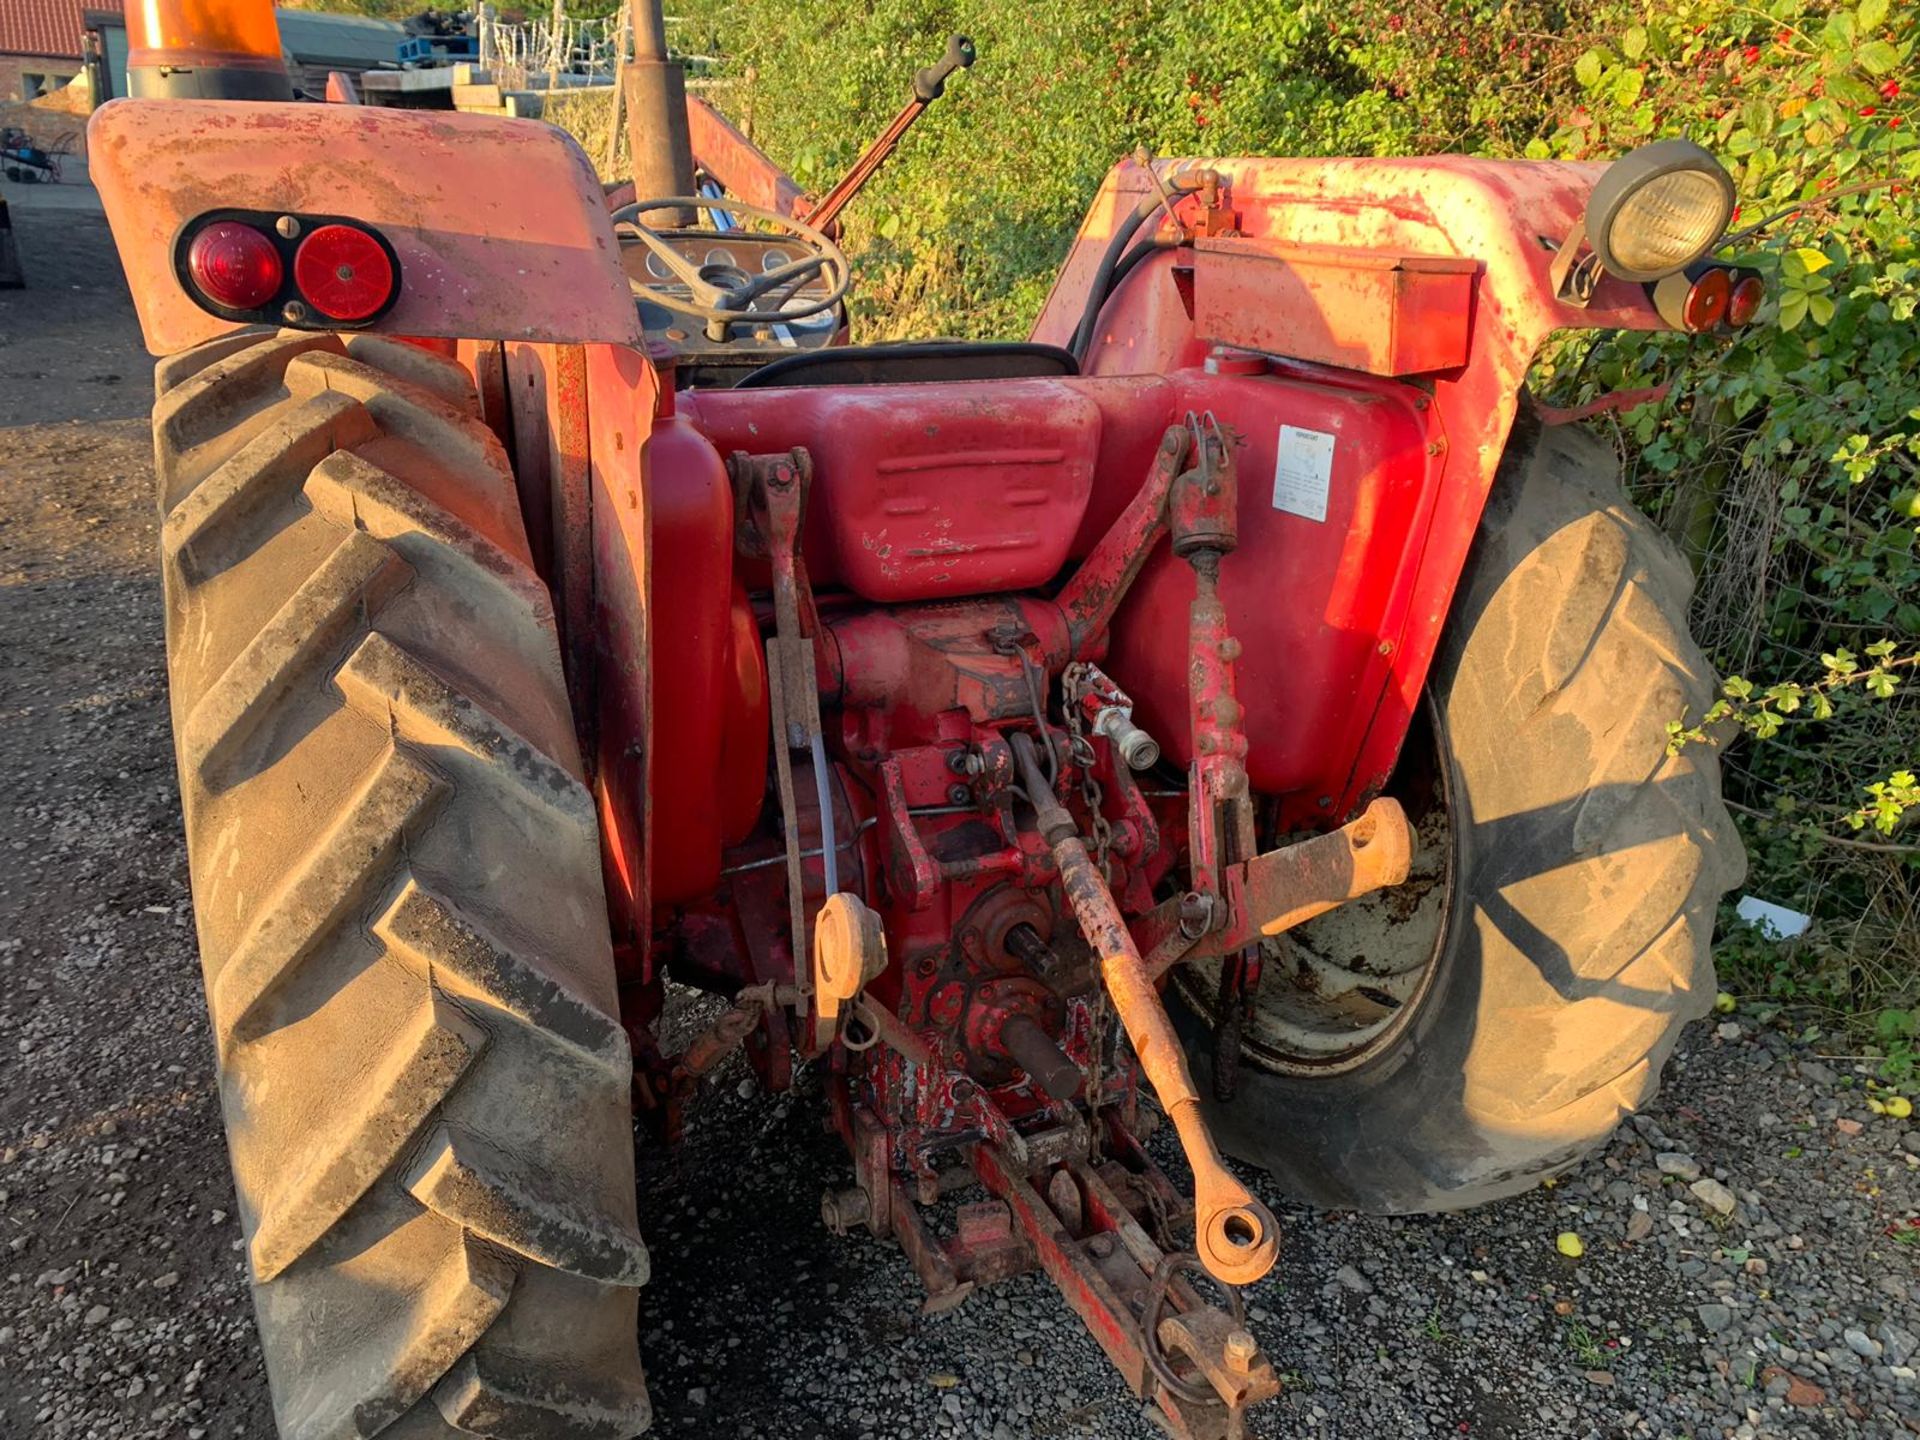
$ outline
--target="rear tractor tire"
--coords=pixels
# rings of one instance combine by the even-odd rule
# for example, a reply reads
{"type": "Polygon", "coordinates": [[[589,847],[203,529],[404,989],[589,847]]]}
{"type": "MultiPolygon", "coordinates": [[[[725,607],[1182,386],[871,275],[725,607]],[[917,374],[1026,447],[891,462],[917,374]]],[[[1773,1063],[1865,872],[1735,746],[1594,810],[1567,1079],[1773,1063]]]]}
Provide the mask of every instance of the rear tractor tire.
{"type": "MultiPolygon", "coordinates": [[[[1718,898],[1744,876],[1745,856],[1721,800],[1716,751],[1699,745],[1669,756],[1666,722],[1701,711],[1714,695],[1714,676],[1686,630],[1691,577],[1683,562],[1622,494],[1611,449],[1577,427],[1544,428],[1524,407],[1487,506],[1429,683],[1429,722],[1409,741],[1400,779],[1422,843],[1410,884],[1339,909],[1280,938],[1266,959],[1255,1015],[1246,1023],[1229,1099],[1215,1101],[1208,1116],[1228,1152],[1268,1169],[1291,1194],[1326,1207],[1398,1213],[1460,1209],[1519,1192],[1570,1166],[1651,1098],[1683,1024],[1708,1012],[1716,995],[1710,941],[1718,898]]],[[[1172,988],[1173,1010],[1199,1074],[1214,1072],[1213,975],[1186,966],[1172,988]]]]}
{"type": "Polygon", "coordinates": [[[172,710],[198,928],[223,1108],[278,1429],[287,1440],[485,1436],[617,1440],[644,1430],[650,1415],[636,1339],[637,1290],[649,1273],[635,1213],[628,1044],[619,1021],[594,811],[583,781],[549,598],[531,563],[511,472],[460,365],[378,337],[247,332],[160,362],[154,415],[172,710]]]}

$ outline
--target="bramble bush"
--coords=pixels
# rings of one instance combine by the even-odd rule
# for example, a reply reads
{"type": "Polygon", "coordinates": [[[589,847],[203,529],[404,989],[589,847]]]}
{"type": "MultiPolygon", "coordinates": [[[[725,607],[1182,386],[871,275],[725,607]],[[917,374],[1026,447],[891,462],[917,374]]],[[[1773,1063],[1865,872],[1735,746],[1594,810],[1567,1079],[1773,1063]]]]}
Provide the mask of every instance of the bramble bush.
{"type": "Polygon", "coordinates": [[[1580,403],[1614,390],[1666,386],[1663,399],[1610,419],[1635,497],[1695,566],[1694,631],[1727,680],[1724,700],[1707,716],[1675,716],[1674,743],[1722,743],[1727,790],[1752,857],[1751,892],[1820,917],[1804,939],[1784,945],[1731,925],[1720,963],[1730,986],[1830,1026],[1843,1021],[1895,1071],[1911,1065],[1920,1024],[1920,846],[1911,841],[1919,715],[1906,676],[1920,652],[1920,358],[1916,111],[1908,86],[1918,25],[1912,3],[1691,0],[1656,7],[1601,0],[1308,0],[1286,8],[1243,1],[1132,6],[885,0],[850,8],[809,0],[694,0],[676,7],[681,47],[724,57],[716,100],[807,185],[823,189],[903,100],[911,71],[938,54],[950,30],[970,32],[981,55],[848,214],[848,243],[861,265],[854,320],[862,337],[1024,334],[1101,175],[1138,144],[1162,155],[1464,153],[1594,160],[1667,135],[1689,134],[1724,158],[1740,191],[1727,257],[1763,271],[1773,297],[1739,337],[1577,334],[1542,355],[1532,382],[1553,403],[1580,403]]]}

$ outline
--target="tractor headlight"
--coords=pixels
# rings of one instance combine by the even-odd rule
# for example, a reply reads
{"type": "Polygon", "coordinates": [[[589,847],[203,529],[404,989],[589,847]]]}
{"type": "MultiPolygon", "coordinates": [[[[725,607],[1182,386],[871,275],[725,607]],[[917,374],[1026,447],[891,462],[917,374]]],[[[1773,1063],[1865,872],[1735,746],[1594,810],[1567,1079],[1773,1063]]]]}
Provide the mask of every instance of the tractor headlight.
{"type": "Polygon", "coordinates": [[[1736,199],[1732,180],[1711,154],[1689,140],[1672,139],[1639,148],[1611,164],[1592,191],[1586,208],[1585,229],[1596,257],[1608,273],[1629,281],[1650,282],[1678,272],[1710,252],[1724,233],[1736,199]]]}

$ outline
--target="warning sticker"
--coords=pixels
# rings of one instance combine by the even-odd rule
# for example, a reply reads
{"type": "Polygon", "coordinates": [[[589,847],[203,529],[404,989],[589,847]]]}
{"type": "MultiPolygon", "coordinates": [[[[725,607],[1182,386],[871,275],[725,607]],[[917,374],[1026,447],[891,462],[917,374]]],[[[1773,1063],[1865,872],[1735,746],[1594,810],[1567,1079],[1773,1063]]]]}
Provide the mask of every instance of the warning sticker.
{"type": "Polygon", "coordinates": [[[1319,522],[1326,520],[1335,445],[1334,434],[1282,424],[1279,433],[1272,502],[1273,508],[1319,522]]]}

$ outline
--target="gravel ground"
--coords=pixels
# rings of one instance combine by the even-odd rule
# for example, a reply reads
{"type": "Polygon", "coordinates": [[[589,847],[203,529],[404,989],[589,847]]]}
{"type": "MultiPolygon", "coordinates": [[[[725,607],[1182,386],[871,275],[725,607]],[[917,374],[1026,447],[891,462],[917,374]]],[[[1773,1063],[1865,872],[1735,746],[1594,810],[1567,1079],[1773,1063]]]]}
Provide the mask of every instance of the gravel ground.
{"type": "MultiPolygon", "coordinates": [[[[272,1433],[211,1082],[168,738],[145,421],[146,369],[103,225],[90,214],[17,207],[15,224],[34,289],[0,296],[0,1012],[0,1437],[268,1437],[272,1433]]],[[[1289,1237],[1274,1275],[1249,1293],[1254,1329],[1290,1378],[1287,1396],[1256,1416],[1254,1434],[1271,1437],[1872,1437],[1920,1434],[1915,1352],[1920,1325],[1920,1135],[1868,1110],[1858,1075],[1740,1017],[1694,1028],[1682,1044],[1660,1102],[1561,1184],[1467,1216],[1392,1220],[1311,1212],[1268,1195],[1289,1237]],[[1583,1237],[1583,1259],[1556,1253],[1560,1231],[1583,1237]]],[[[793,1439],[917,1436],[1147,1437],[1155,1433],[1049,1286],[1030,1275],[924,1320],[905,1259],[879,1241],[831,1238],[817,1222],[817,1196],[850,1172],[819,1124],[816,1087],[769,1100],[732,1069],[715,1079],[678,1151],[641,1150],[641,1213],[657,1269],[643,1304],[642,1334],[663,1436],[793,1439]]]]}

